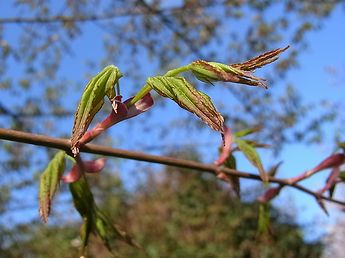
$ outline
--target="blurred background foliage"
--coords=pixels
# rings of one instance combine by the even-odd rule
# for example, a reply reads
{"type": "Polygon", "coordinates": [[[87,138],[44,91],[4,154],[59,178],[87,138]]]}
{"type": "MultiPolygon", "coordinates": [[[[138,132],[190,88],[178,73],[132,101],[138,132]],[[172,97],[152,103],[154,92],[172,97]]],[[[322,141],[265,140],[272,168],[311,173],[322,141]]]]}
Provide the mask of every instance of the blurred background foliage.
{"type": "MultiPolygon", "coordinates": [[[[262,76],[268,79],[271,90],[267,91],[237,86],[214,87],[198,83],[198,87],[205,89],[212,97],[234,131],[259,124],[265,129],[257,136],[258,140],[272,144],[274,153],[278,154],[285,144],[303,141],[308,144],[322,141],[324,125],[339,119],[338,103],[323,102],[305,104],[297,89],[300,85],[287,84],[283,80],[290,70],[298,67],[301,53],[308,48],[308,33],[320,29],[336,8],[344,8],[344,1],[274,1],[256,0],[237,1],[183,0],[179,1],[141,0],[118,1],[96,0],[62,1],[19,0],[3,3],[0,19],[0,126],[61,137],[69,137],[75,108],[82,90],[88,79],[110,63],[117,65],[125,75],[121,83],[123,94],[128,98],[142,85],[146,77],[198,59],[214,60],[227,63],[235,63],[276,47],[293,46],[270,68],[264,70],[262,76]],[[316,117],[308,115],[318,107],[321,113],[316,117]]],[[[188,175],[170,168],[151,177],[138,176],[136,185],[130,189],[122,184],[129,184],[123,179],[114,179],[114,168],[109,175],[95,179],[92,184],[99,196],[99,201],[114,219],[136,237],[151,257],[182,257],[197,253],[201,257],[271,257],[272,252],[288,257],[319,257],[322,247],[320,243],[310,244],[305,242],[300,228],[293,223],[293,218],[282,219],[282,214],[273,210],[272,225],[273,237],[261,238],[256,235],[257,206],[251,201],[241,203],[233,197],[224,186],[207,177],[188,175]]],[[[56,205],[56,214],[49,227],[43,227],[32,214],[37,211],[36,190],[38,177],[54,151],[2,141],[0,161],[0,219],[1,246],[3,257],[46,257],[54,254],[58,257],[75,257],[77,243],[76,216],[69,217],[72,207],[65,186],[61,190],[61,196],[56,205]],[[33,221],[24,225],[11,222],[19,220],[33,221]]],[[[218,146],[218,134],[211,139],[208,129],[187,113],[172,113],[170,104],[157,98],[156,102],[158,106],[143,117],[122,125],[110,135],[97,139],[99,143],[160,154],[189,145],[208,152],[209,146],[218,146]]],[[[139,257],[145,254],[122,246],[119,252],[125,257],[139,257]]],[[[100,245],[92,244],[90,255],[108,255],[100,245]]],[[[341,135],[342,131],[337,131],[333,137],[341,135]]]]}

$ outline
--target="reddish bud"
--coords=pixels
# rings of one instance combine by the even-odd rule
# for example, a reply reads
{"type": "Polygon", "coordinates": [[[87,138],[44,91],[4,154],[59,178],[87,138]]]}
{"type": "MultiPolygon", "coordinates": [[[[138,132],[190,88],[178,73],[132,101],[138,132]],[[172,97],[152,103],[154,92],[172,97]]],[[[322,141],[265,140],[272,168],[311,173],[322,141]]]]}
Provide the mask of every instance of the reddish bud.
{"type": "Polygon", "coordinates": [[[334,154],[328,157],[324,160],[318,165],[314,168],[309,171],[309,173],[313,174],[322,170],[342,165],[345,161],[345,155],[343,154],[341,154],[337,153],[339,154],[334,154]]]}
{"type": "Polygon", "coordinates": [[[334,154],[330,156],[325,159],[318,165],[312,169],[307,171],[302,174],[288,180],[292,184],[307,178],[320,171],[323,170],[330,168],[337,167],[341,166],[345,161],[345,155],[343,154],[341,154],[337,153],[339,154],[334,154]]]}
{"type": "Polygon", "coordinates": [[[61,180],[66,183],[72,183],[77,181],[81,178],[83,171],[87,173],[98,173],[104,168],[105,164],[105,158],[102,158],[91,161],[81,161],[80,165],[78,163],[74,165],[70,171],[68,172],[66,176],[61,176],[61,180]]]}
{"type": "Polygon", "coordinates": [[[230,128],[224,126],[224,144],[221,149],[221,153],[219,157],[215,162],[214,160],[214,164],[218,166],[222,165],[226,161],[229,156],[231,150],[232,144],[232,134],[230,128]]]}
{"type": "Polygon", "coordinates": [[[329,190],[330,192],[330,196],[332,196],[335,185],[340,174],[340,168],[337,166],[332,169],[332,170],[326,181],[326,185],[316,193],[320,194],[320,195],[329,190]]]}
{"type": "Polygon", "coordinates": [[[279,187],[270,188],[264,192],[264,194],[258,197],[257,200],[262,203],[268,202],[278,195],[280,192],[283,186],[277,186],[279,187]]]}
{"type": "Polygon", "coordinates": [[[105,131],[105,130],[118,123],[124,120],[131,118],[140,114],[148,110],[154,103],[150,93],[148,93],[141,99],[134,104],[127,108],[127,104],[131,101],[132,98],[128,99],[124,102],[122,102],[122,96],[116,96],[112,101],[113,110],[108,116],[108,117],[101,122],[96,125],[93,129],[84,134],[78,144],[78,147],[85,144],[89,142],[105,131]]]}
{"type": "Polygon", "coordinates": [[[72,183],[78,181],[81,177],[82,173],[79,166],[77,164],[72,167],[72,168],[67,174],[66,176],[62,176],[61,179],[63,182],[68,183],[72,183]]]}

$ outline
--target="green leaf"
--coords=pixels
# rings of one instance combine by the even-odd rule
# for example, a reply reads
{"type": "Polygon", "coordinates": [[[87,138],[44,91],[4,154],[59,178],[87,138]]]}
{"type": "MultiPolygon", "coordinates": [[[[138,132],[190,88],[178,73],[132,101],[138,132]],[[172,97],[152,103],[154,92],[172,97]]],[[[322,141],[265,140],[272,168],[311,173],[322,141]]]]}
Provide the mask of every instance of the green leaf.
{"type": "Polygon", "coordinates": [[[261,130],[262,129],[261,126],[257,126],[250,128],[239,131],[234,134],[235,136],[240,138],[241,137],[242,137],[252,134],[261,130]]]}
{"type": "MultiPolygon", "coordinates": [[[[230,175],[226,175],[228,180],[228,181],[232,187],[238,197],[240,197],[240,181],[239,177],[230,175]]],[[[231,169],[237,169],[236,163],[236,159],[235,158],[231,153],[225,162],[224,165],[224,166],[231,169]]]]}
{"type": "Polygon", "coordinates": [[[81,257],[85,257],[87,247],[90,234],[92,232],[93,228],[93,224],[91,219],[87,217],[86,217],[84,218],[83,219],[83,223],[80,229],[80,235],[82,243],[81,257]]]}
{"type": "Polygon", "coordinates": [[[83,219],[83,223],[80,230],[80,234],[82,242],[82,255],[85,255],[86,248],[88,244],[89,234],[94,230],[95,212],[95,205],[93,197],[88,184],[84,176],[82,176],[79,181],[69,184],[70,191],[72,195],[74,204],[77,210],[83,219]]]}
{"type": "Polygon", "coordinates": [[[114,251],[114,245],[116,244],[117,240],[121,240],[133,246],[137,246],[130,236],[129,236],[124,232],[120,231],[111,221],[108,217],[99,210],[95,203],[92,193],[84,175],[79,181],[70,184],[70,190],[73,198],[74,204],[77,210],[80,214],[84,221],[80,232],[83,245],[82,248],[82,254],[84,255],[87,246],[90,233],[93,232],[97,234],[102,240],[104,244],[110,252],[114,251]]]}
{"type": "Polygon", "coordinates": [[[158,76],[156,77],[151,77],[147,80],[147,84],[159,94],[164,97],[167,97],[171,99],[176,102],[179,106],[196,115],[204,122],[212,128],[220,133],[224,133],[224,119],[220,113],[216,110],[209,96],[195,89],[191,84],[181,77],[176,77],[158,76]]]}
{"type": "Polygon", "coordinates": [[[269,231],[270,221],[270,204],[268,203],[260,203],[259,206],[258,225],[258,233],[261,234],[266,233],[269,231]]]}
{"type": "Polygon", "coordinates": [[[105,245],[108,249],[109,251],[113,251],[114,250],[116,246],[115,245],[118,239],[122,240],[128,244],[139,248],[139,247],[130,236],[126,233],[120,230],[117,226],[113,224],[109,218],[103,213],[99,210],[97,208],[96,212],[95,221],[95,229],[98,235],[102,240],[105,245]]]}
{"type": "Polygon", "coordinates": [[[251,164],[258,168],[259,172],[261,178],[265,183],[268,182],[268,177],[264,170],[261,160],[258,153],[257,152],[254,147],[247,143],[245,141],[238,138],[235,138],[235,141],[238,146],[238,147],[243,153],[251,164]]]}
{"type": "Polygon", "coordinates": [[[272,146],[268,144],[259,143],[255,141],[246,139],[243,139],[243,141],[244,141],[248,144],[255,148],[269,148],[272,146]]]}
{"type": "Polygon", "coordinates": [[[48,217],[50,213],[52,201],[56,192],[59,187],[60,179],[64,171],[65,167],[65,152],[59,151],[53,158],[50,162],[45,170],[40,177],[39,190],[39,210],[40,216],[44,222],[48,222],[48,217]]]}
{"type": "Polygon", "coordinates": [[[76,155],[79,151],[78,144],[80,140],[87,130],[96,113],[100,110],[104,103],[104,97],[107,96],[110,100],[115,97],[115,93],[114,86],[122,76],[122,75],[116,66],[110,65],[103,69],[100,73],[90,80],[85,89],[79,103],[78,108],[75,114],[74,124],[72,132],[71,142],[71,146],[72,152],[76,155]]]}

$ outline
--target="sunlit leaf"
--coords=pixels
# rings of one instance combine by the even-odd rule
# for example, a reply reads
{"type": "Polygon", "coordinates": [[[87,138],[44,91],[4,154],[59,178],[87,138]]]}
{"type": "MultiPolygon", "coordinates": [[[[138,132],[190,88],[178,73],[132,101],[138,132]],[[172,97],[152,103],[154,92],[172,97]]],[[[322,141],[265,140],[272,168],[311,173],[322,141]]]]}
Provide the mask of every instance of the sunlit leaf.
{"type": "Polygon", "coordinates": [[[104,104],[104,97],[107,96],[110,100],[115,97],[115,93],[114,86],[122,76],[122,75],[116,66],[110,65],[103,69],[100,73],[90,80],[85,89],[79,103],[78,108],[75,114],[74,124],[72,132],[71,143],[71,149],[75,156],[79,152],[78,143],[79,141],[85,133],[94,117],[104,104]]]}
{"type": "Polygon", "coordinates": [[[265,65],[273,62],[277,60],[279,56],[279,54],[283,52],[289,48],[289,46],[288,46],[284,48],[278,48],[264,53],[245,62],[236,64],[232,64],[231,66],[247,71],[252,71],[265,65]]]}
{"type": "Polygon", "coordinates": [[[261,160],[258,153],[257,152],[254,147],[247,143],[245,141],[238,138],[235,138],[235,141],[238,146],[238,147],[243,153],[251,164],[258,168],[260,176],[263,181],[264,182],[268,182],[268,177],[264,170],[261,160]]]}
{"type": "Polygon", "coordinates": [[[188,82],[184,78],[180,77],[174,77],[159,76],[155,77],[152,77],[147,80],[147,84],[159,94],[162,96],[167,97],[173,100],[181,107],[187,110],[192,113],[196,114],[199,118],[208,125],[215,130],[223,134],[224,132],[224,120],[222,116],[215,108],[209,96],[197,90],[188,82]]]}
{"type": "Polygon", "coordinates": [[[47,222],[49,214],[50,214],[51,206],[52,201],[56,192],[59,187],[60,179],[64,171],[65,167],[65,152],[59,151],[53,158],[48,165],[44,172],[40,175],[39,192],[39,210],[40,216],[44,222],[47,222]]]}
{"type": "Polygon", "coordinates": [[[267,52],[259,56],[253,58],[243,63],[233,64],[227,65],[222,63],[212,62],[208,62],[203,60],[199,60],[192,63],[188,66],[196,78],[203,82],[210,83],[218,81],[239,83],[248,85],[253,86],[259,86],[267,88],[265,84],[263,79],[257,77],[252,74],[256,69],[273,62],[278,59],[279,54],[287,49],[288,47],[284,48],[279,48],[272,51],[267,52]]]}

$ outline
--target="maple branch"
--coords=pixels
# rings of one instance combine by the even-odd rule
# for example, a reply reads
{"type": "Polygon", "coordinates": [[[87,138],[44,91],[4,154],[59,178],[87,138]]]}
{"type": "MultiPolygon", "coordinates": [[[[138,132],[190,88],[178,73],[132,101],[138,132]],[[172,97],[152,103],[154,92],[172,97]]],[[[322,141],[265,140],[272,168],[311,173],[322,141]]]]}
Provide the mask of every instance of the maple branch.
{"type": "MultiPolygon", "coordinates": [[[[141,152],[131,151],[119,149],[93,144],[87,144],[80,147],[81,152],[89,153],[134,160],[161,164],[178,167],[198,170],[216,175],[222,172],[232,176],[260,181],[262,181],[259,175],[227,168],[223,168],[212,164],[205,164],[198,162],[165,156],[152,155],[141,152]]],[[[61,138],[57,138],[25,132],[8,129],[0,128],[0,139],[46,147],[59,149],[63,150],[70,154],[71,152],[70,148],[71,146],[70,140],[61,138]]],[[[344,206],[345,206],[345,202],[319,194],[308,189],[298,184],[291,184],[288,180],[270,177],[269,178],[269,182],[278,184],[282,186],[290,186],[314,197],[317,199],[321,199],[344,206]]]]}

